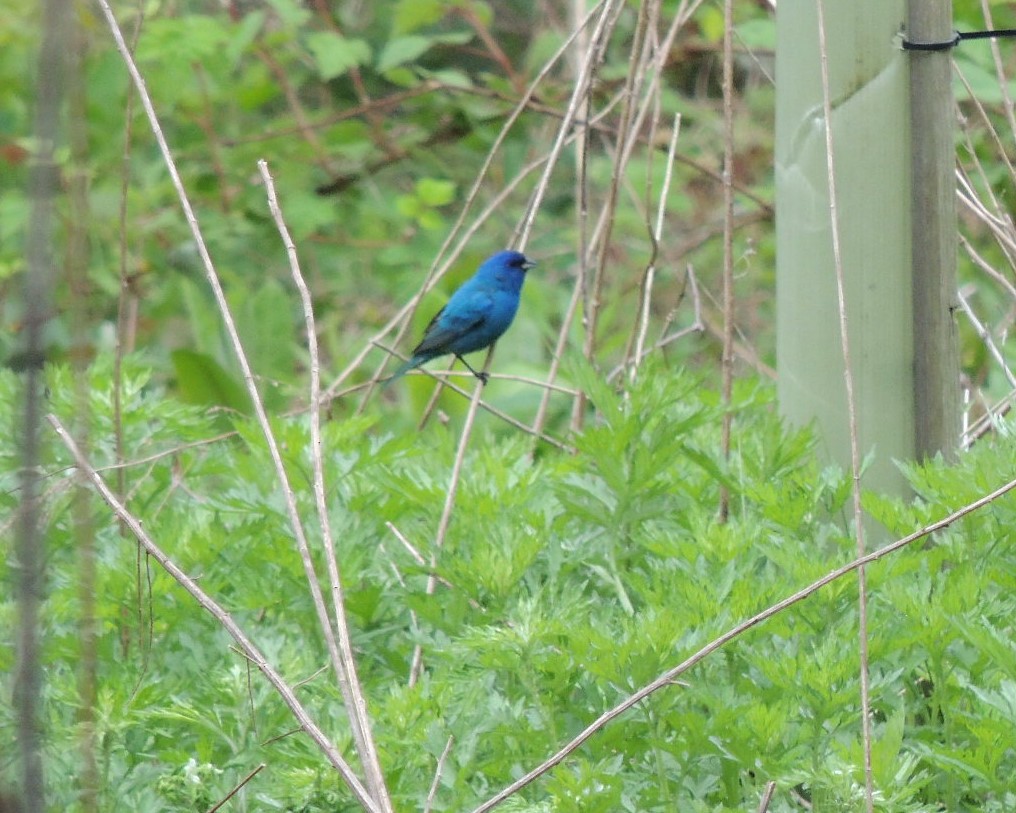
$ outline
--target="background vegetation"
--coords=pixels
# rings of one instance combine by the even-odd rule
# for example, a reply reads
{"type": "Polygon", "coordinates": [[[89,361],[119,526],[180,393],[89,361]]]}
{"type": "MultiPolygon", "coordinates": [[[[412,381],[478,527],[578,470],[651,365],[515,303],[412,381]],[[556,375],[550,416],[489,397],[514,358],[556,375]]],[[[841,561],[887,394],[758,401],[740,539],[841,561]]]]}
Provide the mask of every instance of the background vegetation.
{"type": "MultiPolygon", "coordinates": [[[[313,301],[327,404],[323,435],[326,492],[358,667],[395,809],[470,810],[545,759],[600,715],[726,630],[852,558],[847,476],[819,460],[808,432],[782,427],[773,404],[772,13],[765,3],[735,3],[734,267],[737,374],[733,451],[722,454],[720,376],[723,204],[722,9],[718,4],[663,2],[648,33],[638,3],[618,4],[586,102],[588,123],[554,169],[526,250],[541,263],[528,279],[519,318],[499,348],[484,399],[521,426],[481,411],[463,448],[469,401],[419,375],[381,393],[369,385],[391,348],[406,351],[447,295],[488,254],[513,242],[575,86],[578,46],[536,79],[578,24],[569,5],[552,2],[269,2],[261,4],[183,2],[117,6],[225,289],[303,516],[315,515],[303,314],[255,162],[267,159],[313,301]],[[653,53],[660,80],[639,128],[624,118],[641,46],[653,53]],[[676,114],[681,122],[660,241],[652,240],[676,114]],[[600,249],[605,262],[599,298],[575,279],[600,249]],[[504,124],[531,85],[537,88],[510,130],[504,124]],[[537,386],[558,363],[557,391],[537,386]],[[717,522],[722,491],[730,497],[729,521],[717,522]]],[[[47,410],[63,420],[154,540],[251,635],[341,752],[353,761],[353,742],[271,460],[197,252],[143,112],[101,16],[78,6],[68,80],[56,246],[62,269],[47,330],[47,410]]],[[[45,767],[50,810],[209,810],[261,764],[223,810],[358,810],[354,798],[275,693],[214,620],[146,556],[98,498],[77,486],[70,453],[47,427],[43,432],[46,593],[42,619],[45,767]]],[[[844,578],[742,637],[596,734],[567,760],[503,805],[519,811],[755,810],[768,782],[777,783],[770,810],[863,810],[856,586],[844,578]]],[[[1016,567],[1011,500],[1003,500],[868,570],[876,807],[892,811],[1012,810],[1016,793],[1016,651],[1011,643],[1016,567]]],[[[957,51],[958,161],[968,183],[961,279],[973,319],[961,320],[970,427],[1016,384],[1004,361],[1014,307],[1011,138],[1010,45],[957,51]]],[[[38,10],[0,9],[0,302],[3,312],[0,426],[5,538],[12,535],[18,491],[24,263],[38,10]]],[[[914,501],[865,494],[865,508],[890,537],[905,535],[1016,477],[1005,423],[992,417],[988,434],[955,465],[908,466],[914,501]]],[[[1006,4],[956,2],[959,28],[1013,25],[1006,4]]],[[[5,598],[0,680],[11,697],[17,607],[5,598]]],[[[0,786],[18,786],[18,752],[3,749],[0,786]]],[[[13,744],[16,708],[3,706],[0,735],[13,744]]],[[[319,575],[327,570],[318,529],[309,541],[319,575]]],[[[9,554],[1,567],[5,584],[17,584],[19,563],[9,554]]]]}

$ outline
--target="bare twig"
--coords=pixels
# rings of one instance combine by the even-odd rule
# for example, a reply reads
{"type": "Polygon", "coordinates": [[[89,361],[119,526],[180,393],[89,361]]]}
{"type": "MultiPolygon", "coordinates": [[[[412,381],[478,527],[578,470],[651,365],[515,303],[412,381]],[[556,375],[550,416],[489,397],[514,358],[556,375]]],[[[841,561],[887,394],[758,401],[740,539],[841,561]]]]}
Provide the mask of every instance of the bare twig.
{"type": "Polygon", "coordinates": [[[776,788],[776,781],[769,781],[767,784],[760,802],[758,813],[767,813],[768,809],[776,788]]]}
{"type": "MultiPolygon", "coordinates": [[[[443,547],[450,524],[459,482],[472,429],[478,409],[484,383],[477,381],[462,430],[442,511],[431,552],[430,569],[426,586],[426,595],[434,594],[437,583],[436,571],[438,554],[443,547]]],[[[410,686],[414,686],[422,671],[422,647],[418,643],[414,648],[409,681],[410,686]]],[[[493,354],[493,347],[487,355],[484,371],[488,370],[493,354]]]]}
{"type": "MultiPolygon", "coordinates": [[[[541,432],[537,433],[529,426],[505,412],[481,399],[480,408],[508,423],[514,427],[535,437],[563,451],[572,452],[573,448],[561,441],[551,436],[541,432]]],[[[470,393],[443,376],[447,375],[452,371],[444,372],[420,368],[414,374],[419,375],[426,375],[439,381],[442,386],[470,399],[470,393]]],[[[436,392],[424,412],[425,416],[432,409],[436,399],[436,392]]],[[[549,389],[555,386],[542,381],[540,385],[549,389]]],[[[472,373],[465,374],[467,378],[473,378],[472,373]]],[[[488,374],[490,380],[496,377],[492,374],[488,374]]],[[[385,346],[378,344],[379,348],[385,346]]]]}
{"type": "Polygon", "coordinates": [[[313,466],[313,484],[331,591],[338,648],[342,667],[338,676],[354,739],[372,796],[384,811],[391,811],[392,807],[367,715],[366,700],[357,674],[345,609],[342,585],[329,516],[324,476],[323,449],[320,426],[320,367],[314,315],[311,295],[302,275],[295,246],[278,203],[275,187],[266,161],[258,160],[258,167],[265,186],[270,210],[286,250],[294,282],[299,292],[305,319],[310,366],[310,429],[313,466]]]}
{"type": "Polygon", "coordinates": [[[652,296],[657,266],[657,258],[662,237],[667,200],[673,173],[674,161],[682,116],[675,114],[669,146],[663,184],[660,194],[657,210],[657,218],[651,234],[653,245],[653,256],[646,269],[643,279],[639,318],[636,324],[634,346],[630,360],[633,379],[644,356],[646,338],[648,333],[652,296]]]}
{"type": "Polygon", "coordinates": [[[977,316],[970,305],[962,287],[957,292],[957,300],[977,334],[999,366],[1011,388],[1016,389],[1016,377],[1010,369],[1004,356],[994,340],[990,332],[977,316]]]}
{"type": "MultiPolygon", "coordinates": [[[[392,522],[388,521],[385,525],[401,543],[418,565],[424,568],[428,567],[426,560],[423,556],[409,541],[405,536],[392,522]]],[[[451,582],[430,569],[427,575],[433,575],[439,583],[452,590],[462,593],[466,598],[472,609],[480,611],[485,611],[481,605],[461,588],[451,582]]],[[[401,576],[396,569],[396,574],[401,582],[401,576]]]]}
{"type": "Polygon", "coordinates": [[[437,763],[433,780],[426,799],[423,813],[429,813],[432,807],[434,799],[436,795],[445,762],[449,754],[454,743],[454,736],[450,735],[437,763]]]}
{"type": "MultiPolygon", "coordinates": [[[[665,334],[650,347],[643,350],[637,360],[639,364],[654,352],[670,345],[689,335],[702,332],[706,326],[702,319],[701,300],[693,268],[690,264],[686,270],[688,285],[691,292],[693,312],[693,320],[691,324],[672,332],[667,332],[673,319],[673,312],[668,318],[663,327],[665,334]]],[[[625,370],[625,364],[618,364],[607,374],[607,381],[612,382],[625,370]]]]}
{"type": "Polygon", "coordinates": [[[154,541],[143,528],[142,524],[121,502],[90,463],[82,454],[74,441],[57,418],[50,414],[47,418],[75,460],[80,471],[88,479],[117,517],[155,560],[233,637],[243,655],[258,667],[282,698],[300,724],[300,728],[308,734],[339,773],[364,808],[372,813],[382,812],[347,762],[307,713],[293,691],[281,676],[256,647],[225,609],[207,594],[193,579],[186,575],[154,541]]]}
{"type": "Polygon", "coordinates": [[[247,775],[217,803],[208,810],[207,813],[214,813],[220,809],[248,783],[252,779],[262,770],[266,767],[266,763],[261,763],[247,775]]]}
{"type": "Polygon", "coordinates": [[[221,284],[206,245],[196,216],[178,171],[143,79],[125,42],[121,31],[107,0],[98,0],[118,49],[137,90],[189,226],[233,349],[241,369],[244,381],[276,471],[318,619],[337,676],[341,683],[344,669],[338,646],[318,580],[293,490],[275,437],[221,284]]]}
{"type": "MultiPolygon", "coordinates": [[[[850,348],[844,270],[841,247],[837,203],[835,165],[832,130],[833,125],[829,76],[827,37],[824,15],[824,0],[817,0],[817,20],[822,88],[828,190],[829,198],[832,251],[835,271],[841,344],[849,426],[852,484],[853,522],[858,556],[863,557],[866,550],[861,497],[861,463],[857,408],[850,348]]],[[[862,742],[865,780],[865,800],[868,813],[874,813],[874,784],[872,768],[870,681],[868,656],[867,587],[865,570],[861,565],[858,569],[859,615],[859,640],[862,742]]]]}
{"type": "Polygon", "coordinates": [[[831,583],[863,567],[949,526],[958,520],[998,499],[1016,488],[1015,478],[990,493],[964,506],[945,517],[883,547],[856,559],[830,572],[818,580],[735,626],[713,640],[678,665],[667,671],[611,709],[601,715],[552,756],[475,809],[472,813],[486,813],[561,763],[605,726],[660,689],[672,685],[676,679],[709,656],[743,634],[812,595],[831,583]]]}

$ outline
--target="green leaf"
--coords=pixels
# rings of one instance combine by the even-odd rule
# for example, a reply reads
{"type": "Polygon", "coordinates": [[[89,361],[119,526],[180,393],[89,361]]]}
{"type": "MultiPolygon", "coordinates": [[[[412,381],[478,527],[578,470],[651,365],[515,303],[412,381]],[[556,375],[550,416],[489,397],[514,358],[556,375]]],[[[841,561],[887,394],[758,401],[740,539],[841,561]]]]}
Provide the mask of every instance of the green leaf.
{"type": "Polygon", "coordinates": [[[242,385],[232,377],[210,356],[185,349],[172,352],[171,356],[176,376],[180,399],[188,404],[224,407],[248,415],[251,408],[247,393],[242,385]]]}
{"type": "Polygon", "coordinates": [[[431,38],[419,35],[409,35],[390,40],[382,50],[378,57],[376,68],[380,73],[384,73],[394,68],[402,65],[415,59],[432,47],[435,41],[431,38]]]}
{"type": "Polygon", "coordinates": [[[371,57],[371,49],[366,41],[358,39],[349,39],[330,31],[318,31],[307,35],[307,46],[313,56],[320,76],[326,81],[342,75],[354,67],[367,64],[371,57]]]}
{"type": "Polygon", "coordinates": [[[267,4],[274,10],[287,28],[296,29],[300,28],[305,25],[311,19],[312,13],[295,0],[267,0],[267,4]]]}
{"type": "Polygon", "coordinates": [[[180,18],[153,19],[145,25],[138,46],[138,62],[160,62],[171,58],[180,65],[207,60],[217,54],[231,40],[232,32],[220,19],[205,15],[192,15],[180,18]]]}
{"type": "Polygon", "coordinates": [[[235,68],[241,57],[258,36],[264,24],[266,15],[264,11],[258,10],[245,15],[234,29],[232,33],[227,51],[229,56],[230,65],[235,68]]]}
{"type": "Polygon", "coordinates": [[[775,50],[776,44],[776,26],[775,19],[769,15],[748,20],[736,26],[736,33],[738,38],[748,49],[775,50]]]}
{"type": "Polygon", "coordinates": [[[399,0],[394,10],[393,25],[393,34],[407,34],[434,23],[444,16],[448,4],[443,0],[399,0]]]}
{"type": "Polygon", "coordinates": [[[723,40],[724,26],[724,16],[722,10],[714,6],[706,6],[700,11],[696,18],[702,35],[708,42],[718,43],[723,40]]]}
{"type": "Polygon", "coordinates": [[[416,189],[417,195],[424,204],[433,207],[442,206],[454,201],[456,185],[452,181],[424,178],[417,182],[416,189]]]}

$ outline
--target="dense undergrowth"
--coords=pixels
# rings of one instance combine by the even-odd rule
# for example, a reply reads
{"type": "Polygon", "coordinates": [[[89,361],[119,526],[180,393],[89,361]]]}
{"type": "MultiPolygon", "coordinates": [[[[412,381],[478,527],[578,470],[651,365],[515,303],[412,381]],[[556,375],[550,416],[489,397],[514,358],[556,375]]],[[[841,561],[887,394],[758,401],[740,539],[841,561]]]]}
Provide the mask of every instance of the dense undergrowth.
{"type": "MultiPolygon", "coordinates": [[[[484,418],[467,456],[455,512],[437,572],[445,582],[427,596],[423,569],[387,527],[390,522],[428,559],[458,439],[455,430],[435,423],[418,432],[387,432],[381,410],[325,425],[327,491],[358,658],[396,808],[421,809],[440,754],[452,739],[433,810],[466,810],[544,759],[594,718],[725,630],[852,558],[855,544],[843,531],[849,481],[841,472],[818,465],[808,432],[787,432],[775,417],[770,386],[743,380],[735,393],[735,452],[726,465],[718,455],[719,399],[691,375],[652,363],[623,394],[601,386],[575,454],[533,446],[533,440],[484,418]],[[424,672],[413,687],[408,679],[415,644],[423,645],[424,672]],[[720,486],[732,492],[730,522],[716,522],[720,486]]],[[[772,779],[782,791],[770,809],[854,810],[861,796],[856,580],[848,576],[744,635],[608,727],[505,809],[563,811],[744,810],[772,779]]],[[[290,713],[212,619],[153,563],[139,556],[103,504],[90,495],[85,513],[97,533],[98,703],[96,714],[104,809],[205,810],[262,761],[268,766],[231,802],[235,810],[344,810],[355,805],[308,739],[293,730],[290,713]]],[[[1011,810],[1016,769],[1016,659],[1010,641],[1016,583],[1014,501],[1004,498],[952,527],[870,566],[870,643],[878,807],[892,811],[1011,810]]],[[[201,445],[222,427],[214,417],[165,396],[141,361],[129,360],[124,408],[124,442],[139,462],[126,470],[130,507],[172,559],[224,605],[277,665],[327,731],[349,752],[348,730],[267,452],[256,425],[234,418],[235,436],[201,445]],[[144,457],[176,448],[150,464],[144,457]]],[[[49,593],[44,608],[47,759],[53,806],[74,810],[78,756],[77,666],[81,656],[75,540],[80,519],[66,450],[46,434],[49,593]]],[[[953,468],[938,463],[909,471],[918,496],[911,504],[868,495],[867,507],[889,527],[872,544],[912,531],[1013,477],[1011,442],[1004,438],[982,444],[953,468]]],[[[304,516],[313,516],[306,418],[274,421],[304,516]]],[[[91,457],[97,468],[115,461],[108,369],[90,371],[91,457]]],[[[69,424],[82,416],[67,369],[51,369],[49,409],[69,424]]],[[[3,375],[1,415],[11,416],[17,379],[3,375]]],[[[11,507],[17,491],[6,481],[4,501],[11,507]]],[[[7,442],[4,470],[16,468],[7,442]]]]}

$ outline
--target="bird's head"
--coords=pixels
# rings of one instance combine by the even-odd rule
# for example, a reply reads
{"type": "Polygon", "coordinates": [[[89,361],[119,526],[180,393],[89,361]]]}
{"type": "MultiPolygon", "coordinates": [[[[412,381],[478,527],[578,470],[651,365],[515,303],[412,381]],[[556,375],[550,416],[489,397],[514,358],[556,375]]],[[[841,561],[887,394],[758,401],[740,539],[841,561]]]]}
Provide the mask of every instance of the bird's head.
{"type": "Polygon", "coordinates": [[[494,254],[483,263],[479,270],[479,274],[503,277],[516,277],[521,281],[527,271],[537,264],[520,252],[510,250],[506,250],[494,254]]]}

